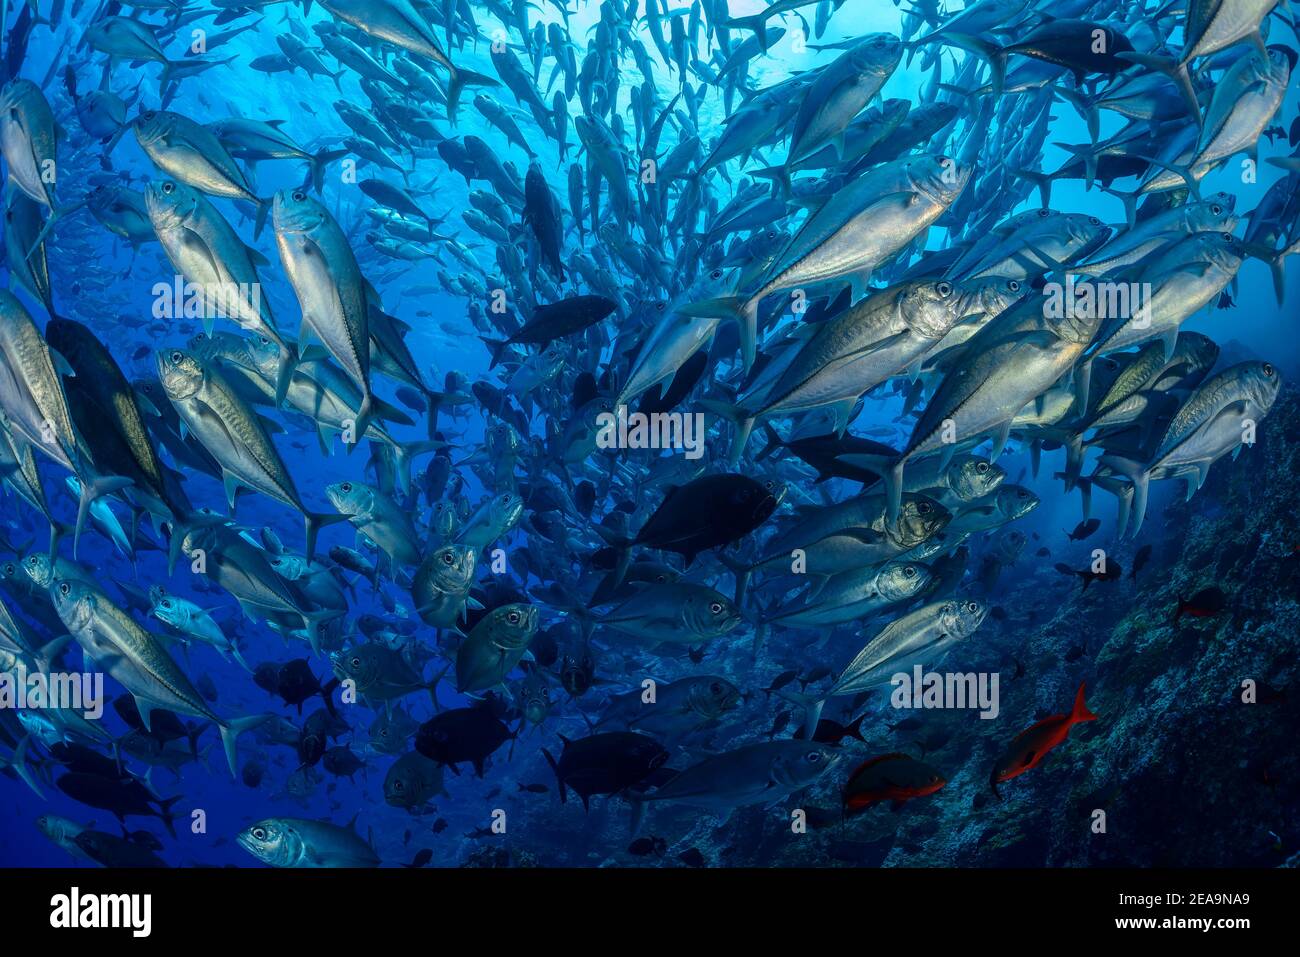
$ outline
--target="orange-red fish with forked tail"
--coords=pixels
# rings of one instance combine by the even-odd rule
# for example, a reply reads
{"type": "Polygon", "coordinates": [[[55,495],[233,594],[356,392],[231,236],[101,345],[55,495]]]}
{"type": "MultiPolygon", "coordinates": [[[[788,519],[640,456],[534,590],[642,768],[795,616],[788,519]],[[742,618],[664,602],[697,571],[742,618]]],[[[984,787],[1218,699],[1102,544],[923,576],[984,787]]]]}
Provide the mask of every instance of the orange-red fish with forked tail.
{"type": "Polygon", "coordinates": [[[868,760],[853,771],[844,787],[843,806],[846,814],[861,812],[879,802],[892,801],[896,810],[909,799],[934,794],[948,783],[935,769],[923,762],[901,753],[892,753],[868,760]]]}
{"type": "Polygon", "coordinates": [[[995,795],[1001,800],[997,785],[1025,772],[1039,764],[1047,752],[1065,741],[1072,726],[1076,724],[1096,720],[1097,716],[1088,710],[1085,701],[1085,684],[1081,684],[1075,698],[1073,708],[1069,714],[1052,715],[1038,722],[1017,736],[993,768],[990,778],[990,784],[995,795]]]}

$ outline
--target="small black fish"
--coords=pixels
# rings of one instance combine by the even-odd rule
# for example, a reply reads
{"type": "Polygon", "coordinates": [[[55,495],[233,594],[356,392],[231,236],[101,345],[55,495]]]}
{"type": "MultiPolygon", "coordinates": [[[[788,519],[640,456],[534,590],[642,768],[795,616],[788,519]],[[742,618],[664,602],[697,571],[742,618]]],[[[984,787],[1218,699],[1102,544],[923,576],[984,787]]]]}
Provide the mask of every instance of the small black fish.
{"type": "Polygon", "coordinates": [[[542,783],[532,783],[528,784],[518,783],[518,791],[523,792],[537,794],[542,794],[546,793],[550,790],[547,785],[542,783]]]}
{"type": "Polygon", "coordinates": [[[798,677],[798,671],[794,670],[789,670],[778,675],[767,688],[763,689],[765,695],[770,696],[774,692],[788,685],[798,677]]]}
{"type": "Polygon", "coordinates": [[[1145,566],[1150,557],[1152,549],[1152,545],[1148,544],[1141,547],[1135,555],[1132,568],[1129,577],[1135,580],[1137,576],[1138,571],[1145,566]]]}
{"type": "Polygon", "coordinates": [[[440,833],[445,830],[449,826],[447,821],[442,818],[438,818],[431,827],[431,831],[436,834],[440,833]]]}
{"type": "Polygon", "coordinates": [[[1050,557],[1051,553],[1048,547],[1044,546],[1037,550],[1036,555],[1039,557],[1050,557]]]}
{"type": "Polygon", "coordinates": [[[804,677],[800,679],[801,689],[806,689],[808,685],[815,683],[831,675],[832,672],[830,668],[825,666],[819,666],[811,671],[804,677]]]}
{"type": "Polygon", "coordinates": [[[1099,519],[1091,518],[1078,524],[1072,532],[1065,532],[1070,541],[1080,541],[1089,537],[1099,529],[1101,523],[1099,519]]]}
{"type": "Polygon", "coordinates": [[[667,843],[663,838],[649,836],[636,839],[629,845],[627,852],[635,856],[647,856],[651,854],[662,856],[667,847],[667,843]]]}
{"type": "Polygon", "coordinates": [[[431,861],[433,854],[432,849],[424,848],[417,852],[411,863],[402,866],[410,868],[420,868],[425,866],[431,861]]]}
{"type": "Polygon", "coordinates": [[[698,848],[693,847],[678,855],[678,860],[689,867],[696,868],[706,867],[707,862],[703,854],[698,848]]]}

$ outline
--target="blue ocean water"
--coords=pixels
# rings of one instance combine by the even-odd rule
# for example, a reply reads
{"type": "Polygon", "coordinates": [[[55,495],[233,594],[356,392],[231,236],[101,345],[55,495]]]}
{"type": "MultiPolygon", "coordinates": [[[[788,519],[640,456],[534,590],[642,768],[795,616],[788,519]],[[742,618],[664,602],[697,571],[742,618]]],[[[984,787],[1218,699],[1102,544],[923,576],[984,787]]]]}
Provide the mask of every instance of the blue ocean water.
{"type": "MultiPolygon", "coordinates": [[[[638,674],[690,674],[695,665],[678,656],[656,669],[641,658],[609,658],[594,701],[572,702],[557,686],[553,716],[497,753],[481,779],[466,764],[420,817],[385,805],[382,784],[393,757],[365,750],[373,709],[341,707],[352,731],[340,737],[365,763],[352,777],[324,774],[309,795],[289,795],[285,786],[300,762],[293,748],[240,737],[240,762],[264,761],[267,771],[256,788],[230,778],[214,729],[198,738],[203,761],[151,772],[148,783],[162,799],[177,796],[175,841],[154,818],[132,817],[126,826],[150,830],[163,840],[162,858],[170,865],[257,865],[234,837],[254,822],[277,815],[355,824],[384,863],[402,863],[429,847],[434,865],[456,865],[495,840],[545,863],[630,865],[626,804],[598,797],[585,819],[579,802],[558,803],[556,781],[540,749],[589,734],[583,714],[598,715],[601,695],[636,688],[638,674]],[[491,825],[499,809],[511,819],[506,838],[465,836],[491,825]]],[[[484,181],[468,184],[424,141],[402,156],[411,165],[404,183],[438,222],[437,233],[460,241],[479,270],[431,244],[428,257],[414,262],[383,256],[366,239],[375,203],[355,181],[383,173],[351,157],[326,169],[320,200],[344,229],[361,269],[391,314],[411,328],[405,341],[430,389],[442,390],[449,372],[506,389],[507,368],[489,369],[487,304],[448,286],[447,278],[467,274],[488,291],[500,280],[499,251],[461,218],[484,181]]],[[[230,61],[177,83],[165,108],[205,124],[233,116],[272,122],[310,153],[334,146],[350,133],[333,107],[337,100],[366,105],[369,93],[355,72],[322,53],[340,78],[253,70],[254,59],[282,53],[278,39],[339,21],[318,4],[276,3],[243,7],[197,2],[125,9],[156,33],[168,58],[183,59],[191,30],[257,24],[203,55],[230,61]],[[228,8],[247,11],[228,24],[211,21],[228,8]],[[176,9],[184,23],[167,26],[176,9]]],[[[152,373],[156,351],[182,346],[201,329],[194,320],[153,319],[155,282],[170,283],[175,273],[154,243],[135,249],[109,234],[82,208],[55,222],[44,245],[57,314],[83,323],[106,345],[129,379],[152,373]]],[[[57,185],[62,202],[71,202],[108,173],[138,191],[159,172],[130,132],[109,147],[81,129],[63,78],[70,67],[81,94],[100,85],[133,100],[128,113],[160,106],[159,65],[121,57],[105,72],[106,56],[79,43],[87,27],[110,9],[94,2],[38,1],[43,20],[32,27],[17,74],[40,85],[61,127],[57,185]]],[[[654,75],[645,78],[627,42],[619,41],[619,130],[633,147],[631,89],[651,81],[661,110],[680,88],[681,76],[652,45],[641,2],[613,16],[597,1],[535,5],[465,4],[456,42],[444,44],[458,68],[496,77],[489,48],[503,37],[527,65],[533,28],[556,25],[575,47],[578,65],[599,53],[609,21],[617,21],[643,44],[654,75]]],[[[249,665],[305,657],[323,682],[330,664],[299,640],[285,641],[218,589],[197,583],[183,566],[169,575],[165,551],[142,550],[129,558],[93,530],[83,535],[76,556],[105,588],[160,586],[209,610],[238,640],[249,665]]],[[[1300,290],[1294,259],[1285,261],[1286,306],[1278,305],[1267,265],[1251,258],[1240,268],[1228,305],[1199,311],[1181,327],[1213,338],[1222,348],[1219,368],[1253,358],[1267,359],[1292,383],[1300,373],[1300,351],[1291,314],[1300,290]]],[[[841,52],[835,45],[877,31],[900,32],[902,11],[884,0],[798,6],[783,36],[751,60],[744,83],[754,91],[833,63],[841,52]],[[801,33],[814,11],[830,18],[814,38],[801,33]]],[[[11,776],[0,778],[0,865],[84,865],[39,833],[35,819],[50,813],[118,834],[112,812],[87,807],[57,790],[58,764],[35,745],[29,753],[44,797],[11,776]]],[[[1048,542],[1053,553],[1033,575],[1064,589],[1051,563],[1088,564],[1092,542],[1063,544],[1063,534],[1081,520],[1079,495],[1061,489],[1059,452],[1044,452],[1045,468],[1030,475],[1028,451],[1017,443],[1001,463],[1012,480],[1035,492],[1042,504],[1014,525],[1034,547],[1048,542]]],[[[365,447],[322,455],[314,432],[288,421],[274,440],[309,509],[330,512],[324,489],[334,482],[376,480],[365,447]]],[[[747,650],[712,660],[748,697],[722,737],[671,762],[762,739],[781,707],[761,690],[780,669],[775,662],[750,660],[748,626],[726,639],[747,650]]],[[[217,691],[213,707],[222,717],[271,711],[299,725],[299,713],[255,686],[247,672],[206,645],[166,644],[190,679],[209,678],[217,691]]],[[[587,164],[571,125],[566,159],[503,85],[487,91],[511,109],[563,209],[565,262],[609,237],[573,230],[567,204],[570,163],[587,164]]],[[[490,492],[490,471],[477,467],[491,415],[473,398],[460,410],[443,409],[440,422],[466,501],[475,506],[490,492]]],[[[299,303],[279,262],[271,226],[257,239],[249,205],[213,200],[241,236],[270,261],[260,272],[263,293],[290,337],[300,319],[299,303]]],[[[434,643],[399,583],[383,585],[397,611],[385,608],[374,589],[352,579],[345,636],[357,638],[359,615],[389,620],[416,642],[434,643]]],[[[522,177],[530,156],[473,108],[470,86],[454,126],[440,104],[412,96],[448,137],[479,136],[522,177]]],[[[1231,192],[1243,217],[1287,171],[1261,161],[1253,178],[1242,179],[1241,153],[1202,179],[1201,192],[1231,192]]],[[[302,551],[303,531],[299,514],[258,494],[239,501],[238,521],[250,529],[270,528],[290,551],[302,551]]],[[[1122,202],[1075,179],[1054,184],[1051,208],[1124,223],[1122,202]]],[[[702,68],[689,82],[700,103],[693,122],[706,145],[742,97],[711,83],[702,68]]],[[[1037,169],[1054,170],[1071,156],[1056,144],[1086,142],[1087,126],[1068,103],[1058,99],[1037,169]]],[[[11,493],[0,504],[7,541],[40,551],[47,523],[11,493]]],[[[268,158],[247,169],[259,197],[303,186],[303,162],[268,158]]],[[[898,397],[867,402],[851,430],[890,429],[893,443],[905,440],[898,397]]],[[[893,72],[881,95],[922,102],[933,80],[919,58],[893,72]]],[[[524,458],[534,457],[565,421],[549,397],[530,418],[524,458]]],[[[685,6],[678,20],[750,17],[767,6],[758,0],[685,6]]],[[[702,207],[726,205],[750,163],[734,162],[706,182],[702,207]]],[[[570,396],[580,372],[599,373],[606,364],[575,350],[545,391],[570,396]]],[[[44,486],[56,513],[70,523],[77,513],[57,464],[40,461],[44,486]]],[[[671,292],[612,257],[621,269],[609,278],[634,301],[671,292]]],[[[184,486],[194,504],[225,511],[221,483],[191,471],[184,486]]],[[[1070,4],[1093,19],[1134,23],[1143,4],[1070,4]]],[[[585,521],[567,515],[576,567],[602,544],[585,521]]],[[[734,47],[747,32],[700,33],[696,54],[707,66],[725,41],[734,47]]],[[[554,581],[553,570],[533,567],[494,583],[522,591],[554,581]]],[[[322,531],[316,555],[358,542],[346,522],[322,531]]],[[[707,468],[724,472],[729,426],[716,419],[707,468]]],[[[537,598],[544,627],[562,627],[576,619],[571,610],[537,598]]],[[[729,572],[711,561],[690,576],[730,594],[729,572]]],[[[1163,482],[1152,491],[1151,515],[1183,497],[1182,483],[1163,482]]],[[[804,474],[779,514],[821,500],[804,474]]],[[[9,285],[42,328],[48,315],[5,267],[9,285]]],[[[541,534],[527,520],[502,542],[507,556],[541,534]]],[[[839,668],[851,655],[813,650],[799,665],[839,668]]],[[[670,276],[686,270],[681,242],[661,245],[670,276]]],[[[869,750],[851,742],[857,764],[874,753],[901,749],[883,733],[869,750]]],[[[1274,122],[1288,129],[1298,109],[1292,83],[1274,122]]],[[[633,501],[643,522],[662,491],[648,487],[633,501]]],[[[427,544],[433,540],[427,507],[407,504],[427,544]]],[[[1110,527],[1113,499],[1097,492],[1091,511],[1110,527]]],[[[1023,183],[1011,213],[1038,207],[1039,197],[1023,183]]],[[[388,63],[398,50],[346,27],[388,63]]],[[[448,680],[437,692],[443,708],[467,705],[448,680]]],[[[1287,156],[1286,135],[1260,144],[1260,156],[1287,156]]],[[[937,226],[925,240],[928,251],[942,250],[954,236],[937,226]]],[[[520,482],[561,482],[528,464],[519,469],[520,482]]],[[[411,444],[426,438],[421,421],[393,432],[411,444]]],[[[433,715],[424,697],[405,700],[417,722],[433,715]]],[[[674,853],[699,844],[677,820],[674,853]]],[[[21,8],[6,13],[6,50],[11,49],[21,8]]],[[[1127,120],[1103,113],[1101,137],[1113,135],[1127,120]]],[[[687,136],[682,124],[664,132],[666,152],[687,136]]],[[[563,294],[591,291],[574,270],[563,294]]],[[[127,730],[111,708],[105,724],[116,737],[127,730]]],[[[606,321],[607,343],[616,338],[624,312],[606,321]]],[[[478,585],[491,586],[495,575],[481,558],[478,585]]],[[[621,495],[597,503],[594,519],[613,509],[621,495]]],[[[1207,521],[1220,505],[1193,499],[1207,521]]],[[[943,60],[951,73],[965,54],[956,49],[943,60]]],[[[166,634],[160,621],[137,617],[148,631],[166,634]]],[[[1271,28],[1293,42],[1289,28],[1276,16],[1271,28]]],[[[780,144],[764,150],[770,164],[781,162],[780,144]]],[[[377,390],[399,406],[392,381],[377,390]]],[[[847,483],[830,484],[837,500],[849,495],[847,483]]],[[[572,118],[585,106],[577,95],[567,103],[572,118]]],[[[757,862],[778,863],[778,851],[768,849],[757,862]]],[[[522,222],[514,245],[529,249],[522,222]]],[[[549,58],[539,72],[544,83],[556,62],[549,58]]],[[[166,547],[147,519],[141,529],[166,547]]],[[[999,142],[1014,144],[1017,134],[1002,130],[999,142]]],[[[321,706],[316,697],[305,704],[304,717],[321,706]]],[[[441,83],[441,68],[419,61],[441,83]]],[[[681,189],[671,203],[694,201],[681,189]]]]}

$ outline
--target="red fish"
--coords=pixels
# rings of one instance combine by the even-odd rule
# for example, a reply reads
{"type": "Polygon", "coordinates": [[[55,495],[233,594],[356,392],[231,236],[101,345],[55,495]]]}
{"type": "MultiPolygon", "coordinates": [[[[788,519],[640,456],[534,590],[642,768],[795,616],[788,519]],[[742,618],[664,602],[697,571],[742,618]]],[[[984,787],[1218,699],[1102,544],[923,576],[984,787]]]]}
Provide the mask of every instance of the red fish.
{"type": "Polygon", "coordinates": [[[1185,614],[1198,618],[1212,617],[1220,613],[1226,607],[1226,596],[1222,590],[1216,587],[1209,587],[1198,592],[1188,599],[1180,598],[1172,621],[1177,622],[1181,616],[1185,614]]]}
{"type": "Polygon", "coordinates": [[[990,784],[995,795],[1001,799],[996,786],[1037,766],[1048,752],[1066,740],[1071,727],[1076,724],[1096,720],[1097,716],[1088,710],[1085,701],[1085,684],[1081,684],[1076,695],[1072,711],[1068,714],[1052,715],[1038,722],[1017,736],[993,768],[990,778],[990,784]]]}
{"type": "Polygon", "coordinates": [[[845,785],[843,793],[843,807],[850,813],[862,811],[879,802],[893,800],[895,811],[909,799],[934,794],[948,783],[936,770],[923,762],[902,753],[891,753],[867,761],[854,770],[845,785]]]}

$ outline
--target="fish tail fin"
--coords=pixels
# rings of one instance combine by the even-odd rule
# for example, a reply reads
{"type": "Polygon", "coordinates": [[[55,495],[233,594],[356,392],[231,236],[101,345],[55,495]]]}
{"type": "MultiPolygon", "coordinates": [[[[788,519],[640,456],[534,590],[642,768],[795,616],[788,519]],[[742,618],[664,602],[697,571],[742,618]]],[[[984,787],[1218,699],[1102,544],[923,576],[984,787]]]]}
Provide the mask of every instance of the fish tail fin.
{"type": "Polygon", "coordinates": [[[752,571],[751,567],[736,559],[719,551],[716,557],[733,573],[736,582],[735,601],[737,608],[741,607],[747,596],[749,580],[752,571]]]}
{"type": "Polygon", "coordinates": [[[781,688],[775,692],[779,697],[804,708],[805,714],[803,731],[805,740],[812,740],[820,719],[826,699],[787,690],[781,688]]]}
{"type": "Polygon", "coordinates": [[[739,405],[719,400],[702,400],[700,405],[733,423],[736,429],[730,454],[730,464],[735,465],[739,463],[756,421],[756,416],[739,405]]]}
{"type": "Polygon", "coordinates": [[[498,364],[502,356],[502,352],[506,348],[508,344],[506,340],[493,339],[489,337],[480,336],[479,338],[488,349],[491,356],[489,371],[498,364]]]}
{"type": "Polygon", "coordinates": [[[171,837],[176,840],[177,834],[175,828],[175,817],[172,811],[172,807],[185,795],[178,795],[164,800],[159,800],[159,816],[171,837]]]}
{"type": "Polygon", "coordinates": [[[353,423],[352,434],[352,441],[344,443],[348,455],[352,454],[364,438],[372,420],[376,417],[376,398],[367,386],[353,423]]]}
{"type": "MultiPolygon", "coordinates": [[[[15,747],[13,754],[9,760],[8,765],[20,779],[40,797],[44,800],[45,796],[41,790],[26,763],[26,752],[30,739],[30,735],[24,735],[15,747]]],[[[4,768],[4,759],[0,759],[0,769],[4,768]]]]}
{"type": "Polygon", "coordinates": [[[758,298],[732,295],[708,299],[682,305],[677,310],[680,314],[694,317],[729,320],[737,322],[739,329],[743,369],[747,374],[752,366],[756,353],[758,298]]]}
{"type": "Polygon", "coordinates": [[[755,461],[762,461],[771,455],[779,448],[784,448],[786,444],[771,424],[765,422],[763,425],[763,430],[768,444],[756,455],[755,461]]]}
{"type": "Polygon", "coordinates": [[[1070,724],[1086,722],[1097,720],[1097,716],[1088,709],[1085,700],[1085,694],[1086,684],[1082,682],[1076,694],[1070,717],[1070,724]]]}
{"type": "Polygon", "coordinates": [[[1123,191],[1103,186],[1103,191],[1108,192],[1120,200],[1123,205],[1127,225],[1131,229],[1136,223],[1136,218],[1138,195],[1136,191],[1123,191]]]}
{"type": "Polygon", "coordinates": [[[272,201],[268,198],[256,198],[257,205],[254,222],[254,239],[259,238],[264,229],[271,209],[272,201]]]}
{"type": "Polygon", "coordinates": [[[595,530],[605,543],[617,551],[616,566],[605,579],[611,582],[610,587],[611,593],[622,584],[631,560],[632,541],[614,532],[607,527],[597,525],[595,530]]]}
{"type": "Polygon", "coordinates": [[[886,496],[887,520],[890,527],[896,527],[901,508],[901,503],[903,488],[903,480],[904,460],[901,458],[889,463],[882,475],[885,486],[886,496]]]}
{"type": "Polygon", "coordinates": [[[452,125],[456,125],[461,96],[465,87],[469,85],[488,86],[495,86],[499,85],[496,81],[489,77],[475,72],[459,68],[451,68],[447,92],[447,98],[448,118],[452,125]]]}
{"type": "Polygon", "coordinates": [[[259,726],[275,716],[269,712],[235,719],[218,725],[221,739],[231,773],[232,778],[236,778],[238,773],[237,766],[237,740],[239,735],[251,729],[259,726]]]}
{"type": "Polygon", "coordinates": [[[1203,118],[1197,96],[1186,63],[1182,63],[1172,57],[1124,51],[1114,54],[1119,59],[1141,65],[1148,69],[1164,73],[1175,83],[1188,109],[1189,114],[1195,118],[1198,126],[1203,126],[1203,118]]]}
{"type": "Polygon", "coordinates": [[[57,221],[85,205],[86,198],[64,207],[52,209],[41,229],[25,255],[28,259],[39,249],[57,221]]]}
{"type": "Polygon", "coordinates": [[[435,675],[428,684],[427,688],[435,713],[440,712],[441,707],[437,697],[437,687],[452,667],[452,663],[448,663],[444,668],[435,675]]]}
{"type": "Polygon", "coordinates": [[[546,760],[550,766],[555,776],[557,783],[561,801],[563,803],[567,803],[567,790],[563,779],[560,773],[557,762],[548,750],[543,747],[542,752],[546,760]]]}
{"type": "Polygon", "coordinates": [[[763,52],[766,53],[769,47],[769,39],[766,25],[770,14],[763,12],[756,14],[728,19],[726,25],[730,28],[751,31],[755,36],[763,52]]]}
{"type": "Polygon", "coordinates": [[[1099,113],[1095,96],[1088,95],[1080,91],[1061,86],[1053,86],[1052,91],[1056,96],[1073,106],[1086,123],[1091,142],[1095,145],[1099,137],[1099,113]]]}
{"type": "Polygon", "coordinates": [[[321,528],[347,520],[347,516],[336,513],[320,513],[304,511],[305,533],[305,556],[309,562],[313,558],[318,534],[321,528]]]}
{"type": "Polygon", "coordinates": [[[282,408],[294,373],[300,360],[296,347],[291,342],[280,342],[275,374],[275,405],[277,409],[282,408]]]}
{"type": "Polygon", "coordinates": [[[950,43],[964,49],[987,62],[990,67],[991,92],[995,97],[1000,95],[1004,87],[1007,53],[1002,47],[978,37],[958,32],[948,32],[944,35],[950,43]]]}
{"type": "Polygon", "coordinates": [[[326,608],[308,612],[301,613],[308,642],[317,658],[321,655],[320,636],[320,624],[346,614],[335,609],[326,608]]]}
{"type": "Polygon", "coordinates": [[[1148,500],[1150,473],[1141,463],[1115,455],[1101,457],[1099,464],[1105,465],[1129,479],[1133,486],[1133,498],[1131,516],[1133,524],[1132,535],[1136,536],[1142,527],[1148,500]]]}
{"type": "Polygon", "coordinates": [[[80,482],[80,493],[77,518],[74,530],[73,558],[76,557],[80,537],[92,504],[98,498],[134,484],[132,479],[119,476],[99,476],[92,480],[80,482]]]}
{"type": "Polygon", "coordinates": [[[1279,253],[1271,245],[1255,242],[1245,242],[1243,245],[1249,257],[1259,260],[1268,266],[1272,276],[1275,294],[1278,304],[1282,305],[1284,300],[1285,274],[1284,269],[1285,253],[1279,253]]]}
{"type": "Polygon", "coordinates": [[[330,164],[345,157],[350,153],[348,149],[322,149],[313,155],[310,160],[310,175],[312,186],[318,195],[322,193],[325,170],[330,164]]]}
{"type": "Polygon", "coordinates": [[[1054,178],[1052,174],[1035,170],[1013,167],[1012,172],[1017,176],[1033,183],[1038,188],[1043,209],[1047,209],[1050,204],[1052,185],[1054,178]]]}

